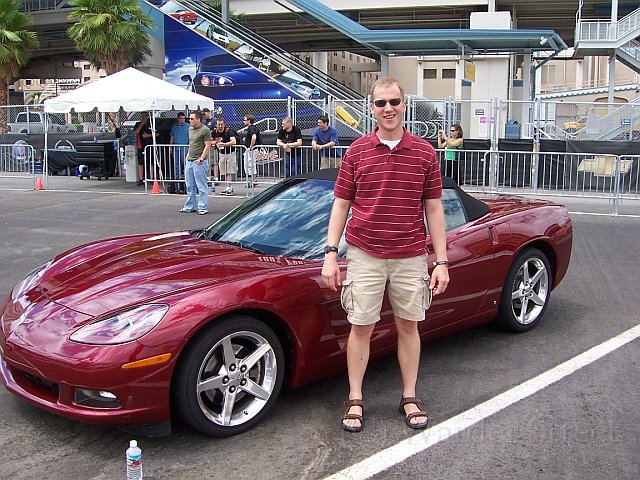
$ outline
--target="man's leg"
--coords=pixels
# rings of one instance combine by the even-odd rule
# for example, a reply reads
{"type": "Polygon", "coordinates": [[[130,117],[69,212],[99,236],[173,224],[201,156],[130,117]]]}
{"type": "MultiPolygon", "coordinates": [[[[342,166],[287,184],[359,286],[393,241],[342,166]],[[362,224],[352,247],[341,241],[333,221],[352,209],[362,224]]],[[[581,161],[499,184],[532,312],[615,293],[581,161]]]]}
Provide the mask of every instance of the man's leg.
{"type": "Polygon", "coordinates": [[[294,156],[295,172],[292,174],[297,175],[298,175],[302,173],[302,159],[300,154],[296,153],[294,156]]]}
{"type": "Polygon", "coordinates": [[[198,206],[197,208],[199,212],[208,212],[208,188],[207,177],[210,170],[208,159],[201,164],[199,165],[194,165],[194,174],[196,185],[198,192],[198,206]]]}
{"type": "MultiPolygon", "coordinates": [[[[406,398],[411,397],[416,397],[416,385],[419,366],[421,344],[417,327],[419,322],[402,319],[398,317],[394,317],[395,322],[398,334],[398,344],[397,355],[402,377],[403,389],[402,397],[406,398]]],[[[405,405],[405,410],[406,414],[412,413],[420,411],[416,404],[411,403],[405,405]]],[[[426,415],[414,417],[410,422],[416,424],[423,423],[426,419],[426,415]]]]}
{"type": "Polygon", "coordinates": [[[292,162],[292,157],[290,153],[285,152],[284,156],[285,170],[285,178],[287,178],[291,176],[292,162]]]}
{"type": "Polygon", "coordinates": [[[138,177],[137,185],[143,185],[144,183],[145,178],[144,165],[144,155],[142,151],[141,150],[137,150],[137,151],[138,177]]]}
{"type": "Polygon", "coordinates": [[[187,210],[191,211],[195,209],[196,205],[196,184],[193,167],[194,167],[194,161],[188,161],[185,165],[185,182],[186,186],[187,198],[183,207],[183,210],[187,210]]]}
{"type": "MultiPolygon", "coordinates": [[[[375,324],[363,326],[359,325],[352,325],[347,345],[347,361],[349,384],[349,399],[363,399],[362,386],[369,358],[370,348],[370,340],[375,324]]],[[[359,420],[351,419],[343,422],[346,426],[353,427],[360,427],[359,420]]],[[[362,415],[362,407],[355,406],[350,408],[348,413],[362,415]]]]}

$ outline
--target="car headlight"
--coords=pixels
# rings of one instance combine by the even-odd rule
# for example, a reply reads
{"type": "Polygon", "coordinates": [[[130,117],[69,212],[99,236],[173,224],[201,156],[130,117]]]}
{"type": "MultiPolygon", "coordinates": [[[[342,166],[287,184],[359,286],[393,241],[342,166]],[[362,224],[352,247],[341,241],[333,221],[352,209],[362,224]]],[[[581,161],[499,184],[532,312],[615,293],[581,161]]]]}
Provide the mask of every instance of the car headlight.
{"type": "Polygon", "coordinates": [[[137,307],[133,309],[117,313],[110,317],[98,320],[79,329],[70,336],[70,340],[80,343],[102,345],[111,345],[125,343],[138,339],[151,331],[163,318],[169,308],[167,305],[159,304],[151,304],[137,307]]]}
{"type": "Polygon", "coordinates": [[[199,79],[200,85],[204,87],[229,87],[234,85],[234,82],[229,78],[224,76],[202,75],[199,79]]]}
{"type": "Polygon", "coordinates": [[[11,298],[15,299],[20,297],[37,283],[37,282],[42,276],[44,272],[51,264],[53,260],[49,260],[49,261],[38,267],[34,269],[20,282],[16,285],[12,291],[11,298]]]}

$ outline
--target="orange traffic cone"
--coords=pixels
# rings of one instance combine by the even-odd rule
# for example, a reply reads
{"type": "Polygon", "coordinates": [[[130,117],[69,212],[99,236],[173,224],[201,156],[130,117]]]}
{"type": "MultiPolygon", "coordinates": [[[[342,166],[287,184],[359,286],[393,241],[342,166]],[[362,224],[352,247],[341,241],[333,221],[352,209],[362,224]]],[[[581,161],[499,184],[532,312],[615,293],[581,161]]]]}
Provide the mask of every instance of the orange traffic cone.
{"type": "Polygon", "coordinates": [[[41,177],[36,177],[35,188],[35,190],[39,191],[40,190],[44,190],[44,188],[42,182],[41,177]]]}
{"type": "Polygon", "coordinates": [[[161,193],[161,190],[159,184],[157,180],[155,180],[153,184],[152,190],[151,193],[153,194],[157,194],[161,193]]]}

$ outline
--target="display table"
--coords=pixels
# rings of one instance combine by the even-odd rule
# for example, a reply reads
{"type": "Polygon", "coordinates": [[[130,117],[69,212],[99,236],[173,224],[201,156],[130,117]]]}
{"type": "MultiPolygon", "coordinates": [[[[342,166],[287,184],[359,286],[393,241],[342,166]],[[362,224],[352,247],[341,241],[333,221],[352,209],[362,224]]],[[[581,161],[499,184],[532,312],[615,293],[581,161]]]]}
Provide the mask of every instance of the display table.
{"type": "Polygon", "coordinates": [[[57,172],[66,168],[70,167],[72,168],[80,165],[77,161],[77,153],[75,149],[47,149],[48,168],[49,172],[57,172]]]}

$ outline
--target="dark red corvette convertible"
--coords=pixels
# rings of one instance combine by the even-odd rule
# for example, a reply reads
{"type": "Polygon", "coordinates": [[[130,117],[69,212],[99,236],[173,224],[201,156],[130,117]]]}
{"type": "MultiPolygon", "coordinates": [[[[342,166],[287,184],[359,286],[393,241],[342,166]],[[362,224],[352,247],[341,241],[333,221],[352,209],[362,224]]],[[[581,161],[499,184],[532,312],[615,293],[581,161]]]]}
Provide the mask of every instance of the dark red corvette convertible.
{"type": "MultiPolygon", "coordinates": [[[[64,253],[33,271],[15,287],[1,308],[0,373],[8,390],[43,409],[73,419],[134,429],[150,435],[169,434],[172,413],[200,432],[215,436],[228,436],[248,430],[273,406],[283,386],[297,387],[346,369],[345,346],[349,328],[337,294],[325,288],[320,275],[336,170],[326,170],[303,177],[286,179],[240,206],[206,229],[193,231],[119,237],[88,244],[64,253]]],[[[509,197],[473,198],[447,180],[443,194],[447,225],[451,283],[446,293],[436,297],[421,327],[424,340],[493,320],[514,331],[525,331],[535,326],[543,315],[551,293],[567,272],[572,246],[572,225],[566,208],[558,204],[509,197]]],[[[372,343],[372,357],[394,352],[396,337],[390,306],[386,303],[372,343]]],[[[339,256],[345,255],[346,245],[342,241],[339,256]]]]}

